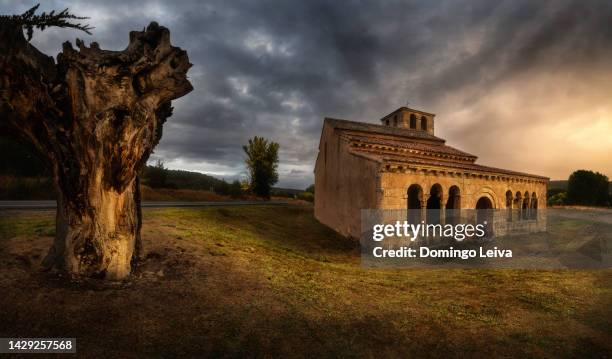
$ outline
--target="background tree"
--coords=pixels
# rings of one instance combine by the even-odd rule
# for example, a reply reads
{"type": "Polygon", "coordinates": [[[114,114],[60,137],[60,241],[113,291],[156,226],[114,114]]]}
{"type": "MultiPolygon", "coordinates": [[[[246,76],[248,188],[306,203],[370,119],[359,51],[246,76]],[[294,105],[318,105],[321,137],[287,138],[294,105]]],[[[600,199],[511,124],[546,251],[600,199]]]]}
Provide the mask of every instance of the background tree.
{"type": "Polygon", "coordinates": [[[249,171],[249,180],[250,190],[259,197],[270,198],[270,192],[271,188],[278,180],[278,176],[277,169],[279,160],[278,157],[279,144],[274,142],[270,142],[262,137],[256,136],[248,141],[248,145],[242,146],[247,155],[246,164],[249,171]]]}
{"type": "Polygon", "coordinates": [[[41,157],[37,155],[36,151],[30,144],[11,137],[10,135],[6,134],[0,129],[0,152],[3,156],[0,156],[0,175],[4,175],[22,177],[45,177],[51,175],[46,162],[41,157]]]}
{"type": "Polygon", "coordinates": [[[153,188],[163,188],[167,187],[167,172],[165,168],[162,160],[158,160],[154,166],[148,166],[146,171],[147,179],[147,185],[153,188]]]}
{"type": "Polygon", "coordinates": [[[547,197],[547,202],[548,206],[561,206],[567,203],[567,193],[564,191],[562,192],[557,193],[550,197],[547,197]]]}
{"type": "Polygon", "coordinates": [[[306,188],[305,191],[308,192],[312,193],[313,195],[315,192],[315,186],[316,185],[312,184],[306,188]]]}
{"type": "Polygon", "coordinates": [[[592,205],[603,206],[608,205],[609,191],[609,182],[607,176],[600,173],[587,170],[577,170],[571,174],[568,181],[567,198],[567,204],[592,205]]]}
{"type": "Polygon", "coordinates": [[[241,197],[243,193],[242,188],[240,181],[236,180],[234,180],[228,187],[228,194],[233,198],[237,198],[241,197]]]}
{"type": "Polygon", "coordinates": [[[141,222],[138,171],[145,163],[162,134],[162,126],[172,112],[171,101],[188,93],[193,89],[185,74],[191,65],[185,51],[171,45],[169,30],[153,22],[145,30],[130,32],[128,47],[122,51],[105,51],[95,41],[87,48],[82,40],[76,39],[77,51],[66,41],[56,63],[52,58],[42,53],[29,43],[34,27],[42,30],[50,26],[69,27],[89,32],[90,27],[71,21],[79,18],[67,11],[35,14],[37,6],[21,15],[0,17],[0,119],[2,125],[32,144],[50,165],[57,193],[56,238],[43,264],[47,268],[56,267],[67,271],[74,276],[91,276],[119,279],[126,277],[139,255],[141,222]]]}

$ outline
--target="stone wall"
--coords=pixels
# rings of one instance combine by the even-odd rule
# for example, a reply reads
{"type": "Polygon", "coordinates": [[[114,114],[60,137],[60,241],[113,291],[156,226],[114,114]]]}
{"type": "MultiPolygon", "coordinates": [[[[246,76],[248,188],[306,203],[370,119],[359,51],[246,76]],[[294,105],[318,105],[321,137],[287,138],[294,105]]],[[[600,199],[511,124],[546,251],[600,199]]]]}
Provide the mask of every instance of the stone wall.
{"type": "Polygon", "coordinates": [[[441,201],[445,205],[448,199],[449,191],[452,186],[457,186],[460,191],[460,208],[467,208],[474,209],[478,200],[482,197],[490,198],[494,209],[501,209],[508,208],[506,204],[506,191],[512,191],[513,199],[519,191],[522,199],[526,191],[531,199],[534,192],[538,201],[538,208],[545,208],[547,183],[543,180],[532,179],[528,177],[510,177],[495,175],[467,174],[450,174],[437,170],[406,169],[402,172],[386,171],[381,173],[378,191],[380,194],[377,207],[389,209],[402,209],[407,207],[407,191],[410,185],[415,184],[419,185],[423,191],[423,196],[422,200],[425,207],[431,188],[438,183],[442,188],[442,196],[441,201]]]}
{"type": "Polygon", "coordinates": [[[325,125],[322,134],[319,151],[315,167],[315,217],[321,222],[344,236],[353,237],[358,240],[360,233],[360,227],[361,209],[368,208],[376,208],[378,183],[379,163],[367,158],[349,153],[349,148],[338,135],[334,135],[333,126],[325,125]]]}

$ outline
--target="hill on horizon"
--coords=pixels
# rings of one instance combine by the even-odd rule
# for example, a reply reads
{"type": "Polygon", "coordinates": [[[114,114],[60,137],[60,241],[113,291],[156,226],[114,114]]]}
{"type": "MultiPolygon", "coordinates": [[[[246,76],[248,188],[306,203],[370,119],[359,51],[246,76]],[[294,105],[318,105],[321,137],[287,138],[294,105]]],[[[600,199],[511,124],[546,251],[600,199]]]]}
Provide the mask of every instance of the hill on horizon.
{"type": "MultiPolygon", "coordinates": [[[[4,154],[0,159],[0,176],[8,176],[16,178],[49,178],[50,175],[46,161],[37,155],[31,144],[22,142],[8,136],[0,131],[0,152],[4,154]]],[[[200,190],[210,191],[212,189],[217,189],[226,185],[230,182],[208,174],[193,171],[169,169],[164,169],[165,177],[165,182],[168,188],[200,190]]],[[[273,187],[272,192],[276,195],[294,195],[305,190],[301,189],[273,187]]],[[[151,170],[156,166],[147,165],[142,170],[142,179],[144,184],[147,184],[151,170]]]]}

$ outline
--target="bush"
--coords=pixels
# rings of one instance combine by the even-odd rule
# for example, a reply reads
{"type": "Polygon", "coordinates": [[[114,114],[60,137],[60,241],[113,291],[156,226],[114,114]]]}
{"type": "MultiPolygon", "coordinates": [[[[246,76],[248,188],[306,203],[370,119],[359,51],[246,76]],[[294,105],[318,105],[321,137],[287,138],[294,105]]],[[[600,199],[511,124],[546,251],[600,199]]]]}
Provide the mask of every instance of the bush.
{"type": "Polygon", "coordinates": [[[567,200],[567,204],[589,205],[591,206],[595,205],[604,206],[608,205],[609,195],[609,182],[607,177],[601,173],[585,170],[578,170],[571,174],[568,181],[567,200]]]}
{"type": "Polygon", "coordinates": [[[228,186],[228,194],[233,198],[235,198],[242,197],[243,193],[242,187],[241,183],[237,180],[235,180],[230,184],[228,186]]]}
{"type": "Polygon", "coordinates": [[[303,200],[310,202],[314,202],[314,194],[310,192],[300,192],[297,196],[298,199],[303,200]]]}
{"type": "Polygon", "coordinates": [[[549,188],[547,191],[547,198],[550,198],[556,195],[561,193],[565,193],[567,191],[561,188],[549,188]]]}
{"type": "Polygon", "coordinates": [[[557,206],[566,204],[567,198],[566,192],[560,192],[548,198],[547,204],[550,206],[557,206]]]}

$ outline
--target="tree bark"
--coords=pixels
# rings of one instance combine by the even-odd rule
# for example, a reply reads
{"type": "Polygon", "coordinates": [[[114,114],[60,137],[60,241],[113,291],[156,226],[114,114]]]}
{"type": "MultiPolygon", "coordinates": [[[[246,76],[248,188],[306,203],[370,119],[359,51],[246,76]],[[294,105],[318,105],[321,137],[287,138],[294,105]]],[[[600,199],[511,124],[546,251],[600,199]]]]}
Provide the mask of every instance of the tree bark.
{"type": "Polygon", "coordinates": [[[169,31],[153,22],[143,31],[130,33],[130,43],[124,51],[104,51],[95,42],[88,47],[80,40],[75,41],[80,51],[74,50],[69,42],[65,42],[57,64],[26,41],[21,28],[0,22],[0,120],[17,134],[34,144],[41,154],[48,159],[53,171],[58,200],[55,241],[43,263],[46,268],[59,268],[77,277],[83,276],[122,279],[129,275],[138,258],[141,222],[139,182],[137,175],[161,137],[163,124],[172,112],[171,101],[193,90],[186,75],[190,65],[186,52],[170,44],[169,31]]]}
{"type": "Polygon", "coordinates": [[[135,264],[140,246],[140,233],[141,219],[139,215],[138,186],[136,179],[123,193],[107,190],[98,184],[93,184],[88,188],[89,206],[86,211],[77,211],[70,204],[70,200],[60,194],[57,207],[56,230],[57,235],[44,264],[48,267],[54,266],[67,269],[68,272],[93,277],[105,277],[109,279],[122,279],[129,275],[131,267],[135,264]]]}

